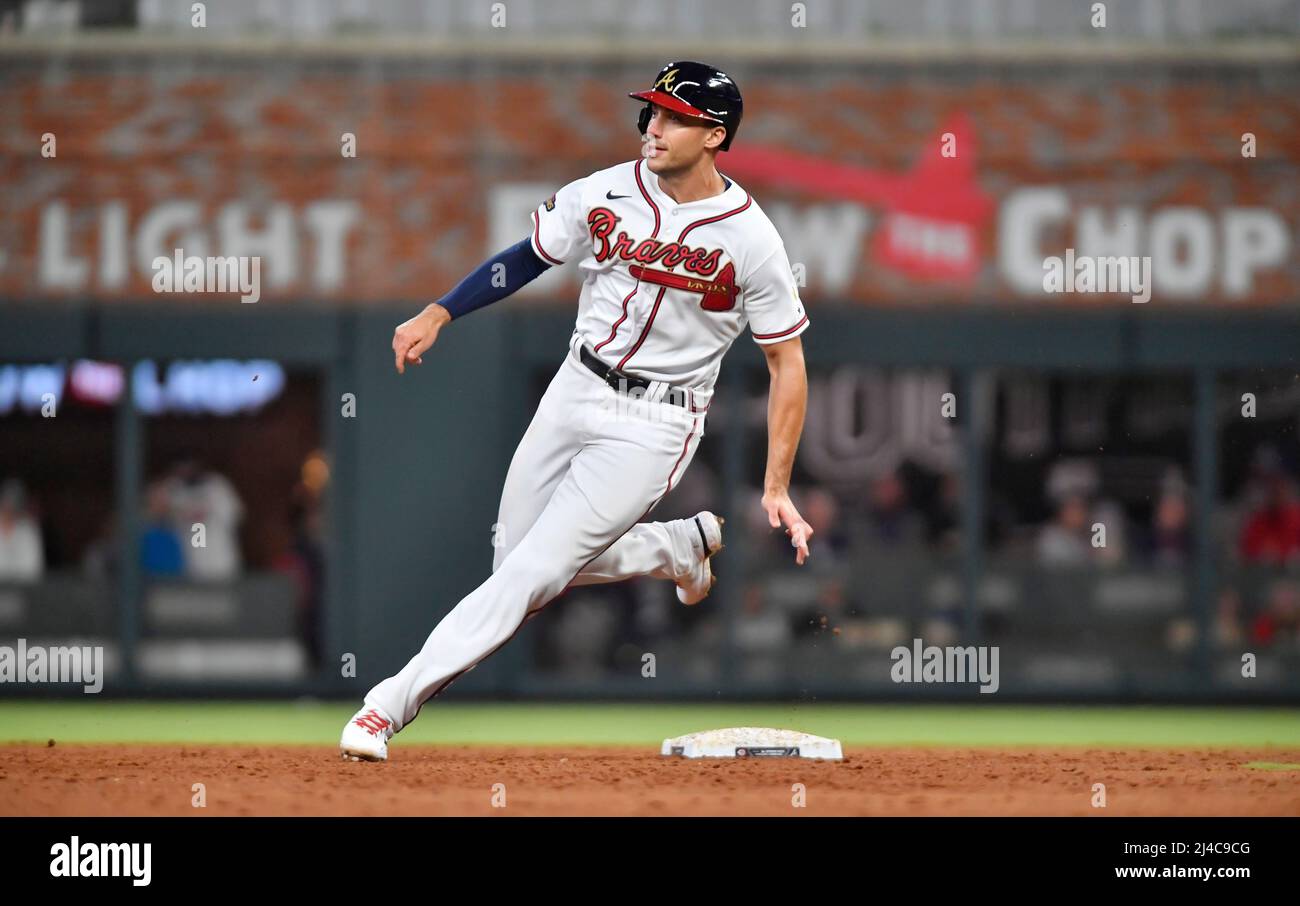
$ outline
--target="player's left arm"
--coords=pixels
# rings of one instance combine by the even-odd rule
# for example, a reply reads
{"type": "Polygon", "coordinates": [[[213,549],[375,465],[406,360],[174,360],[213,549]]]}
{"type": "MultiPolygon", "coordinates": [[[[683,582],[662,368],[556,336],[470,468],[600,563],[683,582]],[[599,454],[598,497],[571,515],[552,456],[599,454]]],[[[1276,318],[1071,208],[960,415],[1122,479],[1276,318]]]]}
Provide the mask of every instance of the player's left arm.
{"type": "Polygon", "coordinates": [[[804,422],[807,402],[807,382],[801,335],[810,326],[784,247],[778,240],[766,258],[746,276],[743,304],[754,341],[764,350],[770,375],[768,410],[768,455],[762,504],[773,529],[784,526],[796,551],[796,560],[801,566],[809,555],[808,543],[813,533],[812,528],[802,517],[788,495],[791,473],[804,422]]]}
{"type": "Polygon", "coordinates": [[[805,418],[807,399],[807,379],[801,338],[796,336],[791,339],[762,346],[767,362],[770,378],[768,405],[768,453],[762,505],[773,528],[785,527],[796,550],[796,562],[801,566],[810,555],[808,543],[814,530],[801,516],[788,495],[793,464],[805,418]]]}

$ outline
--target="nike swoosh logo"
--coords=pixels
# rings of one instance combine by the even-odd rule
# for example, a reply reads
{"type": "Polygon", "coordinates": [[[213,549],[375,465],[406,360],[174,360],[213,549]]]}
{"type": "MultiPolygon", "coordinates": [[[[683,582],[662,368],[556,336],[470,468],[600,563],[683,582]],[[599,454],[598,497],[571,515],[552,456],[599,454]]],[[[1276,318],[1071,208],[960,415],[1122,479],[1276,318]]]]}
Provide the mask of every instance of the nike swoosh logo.
{"type": "Polygon", "coordinates": [[[613,200],[627,198],[632,196],[629,195],[616,195],[612,194],[612,190],[608,190],[606,196],[607,200],[613,200]]]}

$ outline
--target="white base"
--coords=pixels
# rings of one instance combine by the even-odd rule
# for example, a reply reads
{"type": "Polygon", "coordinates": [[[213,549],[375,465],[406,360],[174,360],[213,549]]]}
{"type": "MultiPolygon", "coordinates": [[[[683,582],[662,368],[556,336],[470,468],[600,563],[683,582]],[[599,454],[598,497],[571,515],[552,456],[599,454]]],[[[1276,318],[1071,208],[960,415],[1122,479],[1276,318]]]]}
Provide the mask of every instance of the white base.
{"type": "Polygon", "coordinates": [[[840,741],[794,731],[766,728],[740,727],[706,731],[664,740],[660,755],[693,758],[706,758],[796,757],[831,760],[843,760],[840,741]]]}

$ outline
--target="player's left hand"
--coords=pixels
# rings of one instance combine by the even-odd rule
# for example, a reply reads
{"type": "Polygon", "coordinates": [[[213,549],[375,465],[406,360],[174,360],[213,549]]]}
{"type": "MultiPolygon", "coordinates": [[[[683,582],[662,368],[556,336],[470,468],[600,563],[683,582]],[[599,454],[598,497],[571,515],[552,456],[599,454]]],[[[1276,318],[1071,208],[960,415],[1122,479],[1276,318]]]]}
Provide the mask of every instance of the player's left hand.
{"type": "Polygon", "coordinates": [[[810,555],[808,543],[814,532],[813,528],[804,520],[790,499],[787,492],[765,492],[761,504],[767,515],[772,528],[786,527],[786,534],[791,538],[791,544],[796,550],[796,563],[802,566],[810,555]]]}

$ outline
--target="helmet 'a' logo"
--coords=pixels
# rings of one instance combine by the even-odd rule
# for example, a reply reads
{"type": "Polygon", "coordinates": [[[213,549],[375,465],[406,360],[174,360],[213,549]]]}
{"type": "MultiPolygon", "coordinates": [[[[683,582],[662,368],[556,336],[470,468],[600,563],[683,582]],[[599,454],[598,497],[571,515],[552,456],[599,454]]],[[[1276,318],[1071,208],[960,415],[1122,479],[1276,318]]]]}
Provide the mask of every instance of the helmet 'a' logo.
{"type": "Polygon", "coordinates": [[[679,70],[673,69],[666,73],[652,86],[652,90],[660,88],[662,86],[666,92],[671,93],[673,90],[673,86],[679,70]]]}

